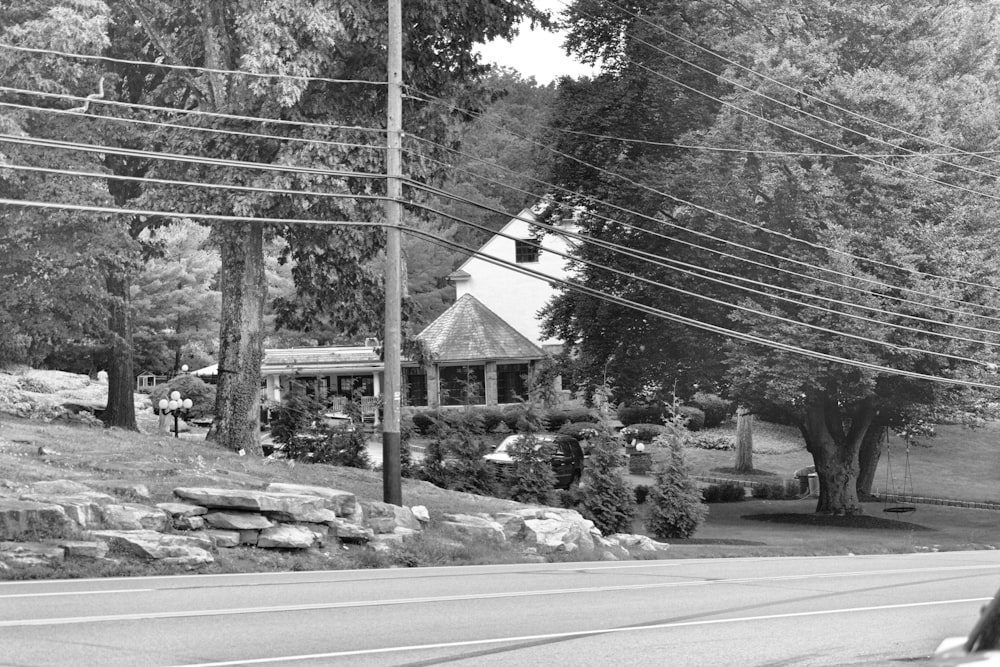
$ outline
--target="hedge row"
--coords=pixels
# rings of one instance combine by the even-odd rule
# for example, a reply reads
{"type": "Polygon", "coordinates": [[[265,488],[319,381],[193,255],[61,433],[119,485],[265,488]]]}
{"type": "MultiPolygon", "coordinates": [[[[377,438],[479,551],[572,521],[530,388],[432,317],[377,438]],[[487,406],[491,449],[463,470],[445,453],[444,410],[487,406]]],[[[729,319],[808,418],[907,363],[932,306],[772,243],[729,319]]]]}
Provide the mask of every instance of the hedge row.
{"type": "MultiPolygon", "coordinates": [[[[491,433],[503,428],[512,432],[518,432],[525,429],[526,423],[531,417],[526,409],[519,405],[506,407],[502,409],[493,407],[478,407],[455,409],[431,409],[419,411],[412,414],[411,418],[414,430],[422,435],[432,434],[437,424],[445,424],[452,427],[460,426],[473,433],[491,433]]],[[[596,424],[598,418],[588,410],[583,408],[558,408],[545,411],[540,414],[541,424],[546,430],[559,431],[568,425],[582,423],[596,424]]],[[[582,429],[586,427],[576,427],[582,429]]]]}

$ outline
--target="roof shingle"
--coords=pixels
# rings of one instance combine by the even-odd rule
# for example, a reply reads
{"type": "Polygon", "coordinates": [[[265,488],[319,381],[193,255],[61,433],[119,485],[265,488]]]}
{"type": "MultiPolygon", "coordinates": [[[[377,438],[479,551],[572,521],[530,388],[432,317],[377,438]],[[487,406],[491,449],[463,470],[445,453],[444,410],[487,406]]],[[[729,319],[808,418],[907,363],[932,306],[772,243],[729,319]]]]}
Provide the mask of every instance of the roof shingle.
{"type": "Polygon", "coordinates": [[[420,333],[418,337],[426,344],[436,362],[458,361],[522,359],[538,359],[546,357],[546,353],[470,294],[465,294],[420,333]]]}

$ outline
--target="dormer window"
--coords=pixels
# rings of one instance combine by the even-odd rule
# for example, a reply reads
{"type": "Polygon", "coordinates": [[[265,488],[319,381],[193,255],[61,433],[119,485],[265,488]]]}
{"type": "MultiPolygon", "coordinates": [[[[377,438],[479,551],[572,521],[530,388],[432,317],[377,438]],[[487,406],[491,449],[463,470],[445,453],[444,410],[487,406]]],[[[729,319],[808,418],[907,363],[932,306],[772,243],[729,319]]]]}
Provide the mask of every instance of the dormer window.
{"type": "Polygon", "coordinates": [[[539,248],[535,242],[524,240],[515,240],[515,259],[516,263],[537,263],[539,260],[539,248]]]}

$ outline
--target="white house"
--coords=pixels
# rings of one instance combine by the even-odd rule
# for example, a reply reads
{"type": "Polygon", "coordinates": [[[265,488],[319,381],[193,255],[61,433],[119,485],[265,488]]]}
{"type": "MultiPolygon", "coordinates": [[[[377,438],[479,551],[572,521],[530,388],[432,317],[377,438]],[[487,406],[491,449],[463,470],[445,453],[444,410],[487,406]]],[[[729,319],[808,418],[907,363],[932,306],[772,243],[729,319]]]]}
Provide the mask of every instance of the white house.
{"type": "MultiPolygon", "coordinates": [[[[543,337],[538,312],[556,292],[547,280],[519,272],[511,267],[497,264],[483,258],[481,254],[518,265],[539,273],[559,279],[567,278],[566,257],[573,243],[572,239],[563,234],[550,231],[537,240],[536,235],[540,228],[530,223],[537,218],[534,209],[524,209],[456,270],[447,277],[456,287],[456,298],[470,294],[534,344],[551,354],[559,353],[562,341],[543,337]]],[[[560,226],[570,232],[578,231],[576,225],[569,224],[560,226]]]]}

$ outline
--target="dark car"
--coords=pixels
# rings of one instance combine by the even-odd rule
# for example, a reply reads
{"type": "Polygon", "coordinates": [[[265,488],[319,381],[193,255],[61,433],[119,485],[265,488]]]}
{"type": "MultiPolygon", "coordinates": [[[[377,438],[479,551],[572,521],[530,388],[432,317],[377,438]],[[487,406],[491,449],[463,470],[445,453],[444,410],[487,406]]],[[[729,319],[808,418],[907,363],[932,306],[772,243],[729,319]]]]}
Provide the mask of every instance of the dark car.
{"type": "MultiPolygon", "coordinates": [[[[541,442],[552,443],[552,456],[550,460],[556,476],[556,488],[567,489],[577,485],[582,477],[584,456],[583,450],[578,440],[572,436],[559,434],[561,435],[534,435],[535,439],[541,442]]],[[[508,451],[509,446],[524,436],[520,435],[512,435],[504,439],[493,452],[484,457],[487,461],[501,469],[514,463],[508,451]]]]}

